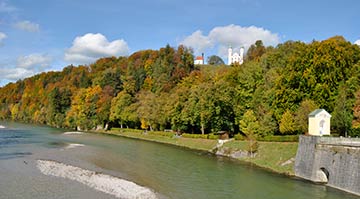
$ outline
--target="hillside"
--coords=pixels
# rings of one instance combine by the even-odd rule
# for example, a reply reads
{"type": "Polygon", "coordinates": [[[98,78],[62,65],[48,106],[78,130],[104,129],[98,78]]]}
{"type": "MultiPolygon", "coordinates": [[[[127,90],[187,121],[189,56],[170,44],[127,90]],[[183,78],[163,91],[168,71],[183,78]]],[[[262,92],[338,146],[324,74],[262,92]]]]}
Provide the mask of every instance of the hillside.
{"type": "Polygon", "coordinates": [[[243,133],[252,132],[256,137],[277,134],[295,134],[307,132],[307,114],[315,108],[323,108],[332,114],[332,131],[341,134],[360,135],[360,46],[352,44],[339,35],[323,41],[314,41],[308,44],[300,42],[287,41],[275,47],[264,47],[260,41],[248,50],[244,65],[194,67],[192,51],[182,46],[175,48],[167,46],[158,50],[146,50],[137,52],[128,57],[115,57],[103,58],[88,66],[67,66],[60,72],[43,73],[0,88],[0,119],[7,119],[44,124],[59,127],[86,129],[104,128],[109,126],[139,128],[153,130],[171,129],[189,133],[207,133],[225,130],[234,133],[243,133]]]}

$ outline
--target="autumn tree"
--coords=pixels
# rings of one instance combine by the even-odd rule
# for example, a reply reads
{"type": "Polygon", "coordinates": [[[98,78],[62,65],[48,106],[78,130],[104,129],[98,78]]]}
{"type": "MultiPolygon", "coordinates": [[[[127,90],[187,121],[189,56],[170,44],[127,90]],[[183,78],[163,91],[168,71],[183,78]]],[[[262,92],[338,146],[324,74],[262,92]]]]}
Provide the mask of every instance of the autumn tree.
{"type": "Polygon", "coordinates": [[[266,52],[266,49],[264,45],[263,44],[262,40],[258,40],[254,43],[256,44],[251,45],[248,50],[246,55],[246,59],[249,61],[254,60],[258,61],[262,55],[266,52]]]}

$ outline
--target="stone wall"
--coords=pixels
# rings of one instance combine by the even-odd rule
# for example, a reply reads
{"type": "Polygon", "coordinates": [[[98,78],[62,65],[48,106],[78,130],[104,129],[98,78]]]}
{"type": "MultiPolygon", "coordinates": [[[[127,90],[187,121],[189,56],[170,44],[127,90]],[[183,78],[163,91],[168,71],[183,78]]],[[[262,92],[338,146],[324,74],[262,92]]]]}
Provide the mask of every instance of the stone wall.
{"type": "Polygon", "coordinates": [[[328,137],[306,136],[300,136],[298,149],[295,162],[295,175],[302,178],[316,182],[326,183],[328,185],[349,192],[360,195],[360,138],[336,138],[328,137]]]}

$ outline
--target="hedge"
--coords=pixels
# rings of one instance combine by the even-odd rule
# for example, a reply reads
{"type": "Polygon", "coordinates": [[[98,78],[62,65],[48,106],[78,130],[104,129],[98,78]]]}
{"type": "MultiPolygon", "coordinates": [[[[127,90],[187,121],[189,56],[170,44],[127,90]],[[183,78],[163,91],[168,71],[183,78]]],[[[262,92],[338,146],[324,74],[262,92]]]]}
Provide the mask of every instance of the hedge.
{"type": "Polygon", "coordinates": [[[299,136],[297,135],[288,135],[278,136],[271,135],[263,137],[258,137],[257,139],[258,141],[273,142],[298,142],[299,138],[299,136]]]}

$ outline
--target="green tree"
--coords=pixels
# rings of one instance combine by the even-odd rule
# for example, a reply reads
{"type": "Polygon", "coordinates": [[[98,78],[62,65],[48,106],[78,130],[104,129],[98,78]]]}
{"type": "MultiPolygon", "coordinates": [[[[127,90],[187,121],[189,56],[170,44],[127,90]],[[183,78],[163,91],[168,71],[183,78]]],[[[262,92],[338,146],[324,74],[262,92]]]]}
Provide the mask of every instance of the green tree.
{"type": "Polygon", "coordinates": [[[332,118],[333,129],[338,133],[343,136],[348,136],[348,134],[351,130],[353,115],[351,111],[351,104],[347,97],[347,91],[346,87],[342,85],[339,89],[340,92],[335,101],[335,107],[333,112],[332,113],[332,118]]]}
{"type": "Polygon", "coordinates": [[[279,125],[280,133],[285,134],[294,134],[296,130],[296,126],[295,124],[294,117],[290,110],[286,110],[282,116],[281,120],[279,125]]]}
{"type": "Polygon", "coordinates": [[[137,119],[136,109],[134,105],[133,105],[135,101],[135,98],[126,92],[122,91],[114,98],[113,99],[111,103],[111,107],[110,120],[114,122],[116,122],[120,124],[121,128],[123,128],[123,125],[127,125],[127,126],[132,123],[136,123],[137,119]]]}
{"type": "Polygon", "coordinates": [[[240,130],[250,139],[254,138],[259,131],[260,127],[260,125],[253,111],[251,110],[249,110],[245,112],[241,120],[240,121],[240,130]]]}
{"type": "Polygon", "coordinates": [[[49,100],[49,104],[47,114],[47,123],[53,126],[61,127],[64,125],[65,119],[65,115],[66,111],[70,108],[71,102],[71,91],[67,89],[61,90],[59,88],[55,87],[50,93],[48,99],[49,100]]]}
{"type": "Polygon", "coordinates": [[[207,63],[210,65],[223,65],[225,64],[223,60],[218,56],[217,55],[213,55],[207,58],[207,63]]]}
{"type": "Polygon", "coordinates": [[[319,108],[313,100],[305,99],[307,100],[302,101],[299,108],[298,109],[295,114],[295,117],[296,129],[304,133],[308,131],[308,115],[314,110],[319,108]]]}
{"type": "Polygon", "coordinates": [[[352,122],[352,127],[358,129],[360,129],[360,90],[358,90],[355,94],[355,102],[353,108],[353,112],[354,118],[352,122]]]}
{"type": "Polygon", "coordinates": [[[253,111],[251,110],[247,110],[240,121],[240,130],[246,135],[249,140],[248,151],[250,152],[250,156],[253,157],[253,153],[257,151],[258,149],[258,144],[256,140],[256,137],[259,131],[260,127],[260,125],[253,111]]]}

